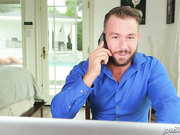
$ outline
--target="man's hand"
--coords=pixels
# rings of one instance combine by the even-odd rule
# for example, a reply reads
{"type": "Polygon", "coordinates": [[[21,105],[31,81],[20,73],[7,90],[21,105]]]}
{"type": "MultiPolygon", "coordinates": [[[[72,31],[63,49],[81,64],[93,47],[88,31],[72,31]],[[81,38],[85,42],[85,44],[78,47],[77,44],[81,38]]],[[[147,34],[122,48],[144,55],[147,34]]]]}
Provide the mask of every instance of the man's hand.
{"type": "Polygon", "coordinates": [[[109,55],[110,56],[112,55],[110,51],[109,50],[104,48],[103,45],[104,47],[104,42],[102,42],[93,52],[89,54],[89,66],[87,71],[83,78],[84,83],[88,86],[91,87],[94,81],[99,74],[100,74],[101,70],[101,63],[104,62],[104,64],[107,64],[109,59],[109,55]]]}

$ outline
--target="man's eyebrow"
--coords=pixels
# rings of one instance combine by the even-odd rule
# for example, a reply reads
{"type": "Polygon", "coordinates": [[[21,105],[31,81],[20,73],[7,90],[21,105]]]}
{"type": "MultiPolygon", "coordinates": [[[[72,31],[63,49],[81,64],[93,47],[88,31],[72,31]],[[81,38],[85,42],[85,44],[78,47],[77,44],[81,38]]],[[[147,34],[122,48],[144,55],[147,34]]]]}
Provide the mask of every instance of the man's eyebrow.
{"type": "Polygon", "coordinates": [[[133,33],[129,34],[127,35],[129,36],[137,36],[137,34],[133,33]]]}
{"type": "MultiPolygon", "coordinates": [[[[137,36],[137,34],[135,33],[129,33],[131,34],[127,34],[127,36],[137,36]]],[[[113,35],[122,35],[118,33],[111,33],[110,35],[112,36],[113,35]]]]}
{"type": "Polygon", "coordinates": [[[109,35],[121,35],[118,33],[112,33],[109,35]]]}

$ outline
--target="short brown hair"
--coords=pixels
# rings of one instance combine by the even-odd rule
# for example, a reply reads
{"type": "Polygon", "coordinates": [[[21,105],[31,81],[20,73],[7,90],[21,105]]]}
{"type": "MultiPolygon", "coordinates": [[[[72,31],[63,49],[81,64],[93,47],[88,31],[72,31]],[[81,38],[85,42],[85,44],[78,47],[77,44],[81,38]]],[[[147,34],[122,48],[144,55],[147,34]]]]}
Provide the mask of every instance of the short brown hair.
{"type": "Polygon", "coordinates": [[[114,15],[118,17],[131,17],[135,19],[137,21],[138,25],[141,23],[142,17],[142,13],[141,11],[134,8],[133,8],[126,6],[118,6],[120,7],[116,7],[112,9],[105,15],[104,22],[104,29],[105,29],[107,21],[108,21],[111,15],[114,15]]]}

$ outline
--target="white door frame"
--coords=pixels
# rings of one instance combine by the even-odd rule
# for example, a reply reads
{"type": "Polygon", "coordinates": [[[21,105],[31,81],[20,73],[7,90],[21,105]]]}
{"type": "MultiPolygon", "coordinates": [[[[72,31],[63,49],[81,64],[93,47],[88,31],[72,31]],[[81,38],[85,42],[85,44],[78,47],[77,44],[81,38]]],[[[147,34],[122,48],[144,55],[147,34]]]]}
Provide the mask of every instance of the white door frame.
{"type": "Polygon", "coordinates": [[[41,90],[43,94],[44,98],[48,105],[49,103],[50,105],[50,101],[48,99],[48,95],[47,97],[49,90],[49,77],[48,70],[49,72],[48,54],[47,54],[46,55],[44,60],[43,55],[43,47],[45,47],[45,49],[46,53],[48,53],[48,19],[47,4],[47,0],[39,0],[35,2],[36,10],[36,45],[36,55],[38,56],[36,60],[37,78],[37,82],[41,88],[41,90]]]}
{"type": "MultiPolygon", "coordinates": [[[[39,86],[41,86],[41,90],[43,94],[44,98],[48,105],[50,105],[53,95],[49,95],[49,62],[48,57],[47,55],[45,60],[42,56],[43,52],[43,47],[47,48],[46,49],[47,54],[48,52],[48,9],[47,0],[39,0],[35,2],[36,12],[36,18],[35,16],[36,24],[36,45],[37,43],[36,50],[37,50],[36,53],[37,57],[36,61],[37,79],[39,86]]],[[[90,26],[90,22],[91,18],[89,17],[90,13],[89,7],[88,7],[90,3],[89,0],[82,0],[83,4],[83,59],[87,59],[90,51],[92,50],[92,43],[90,43],[91,40],[93,36],[89,36],[92,35],[90,32],[92,26],[90,26]]]]}

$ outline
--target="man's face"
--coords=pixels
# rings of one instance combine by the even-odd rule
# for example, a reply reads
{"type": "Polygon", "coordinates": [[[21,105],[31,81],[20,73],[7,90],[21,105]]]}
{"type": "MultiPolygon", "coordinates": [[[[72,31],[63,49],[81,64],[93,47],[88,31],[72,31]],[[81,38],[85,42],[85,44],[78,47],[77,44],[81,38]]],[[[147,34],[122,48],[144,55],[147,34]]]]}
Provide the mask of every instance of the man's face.
{"type": "Polygon", "coordinates": [[[109,62],[111,62],[116,66],[124,66],[130,63],[134,57],[137,50],[138,42],[139,37],[140,35],[138,31],[138,25],[135,19],[128,17],[124,18],[120,18],[114,15],[112,15],[109,19],[106,25],[106,27],[104,31],[106,35],[106,39],[108,47],[112,54],[112,57],[110,57],[109,62]]]}

